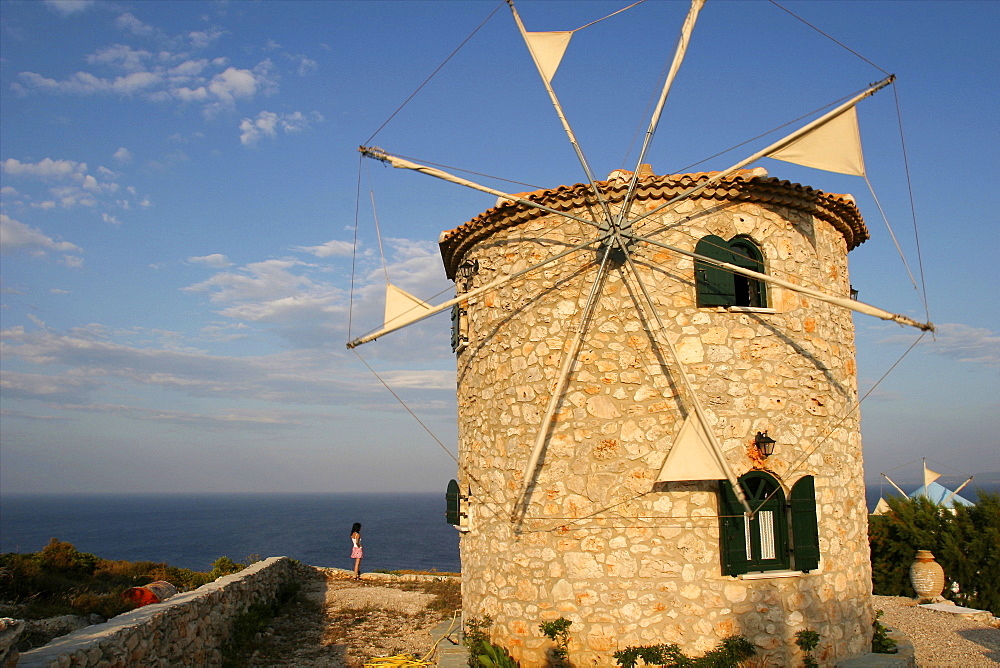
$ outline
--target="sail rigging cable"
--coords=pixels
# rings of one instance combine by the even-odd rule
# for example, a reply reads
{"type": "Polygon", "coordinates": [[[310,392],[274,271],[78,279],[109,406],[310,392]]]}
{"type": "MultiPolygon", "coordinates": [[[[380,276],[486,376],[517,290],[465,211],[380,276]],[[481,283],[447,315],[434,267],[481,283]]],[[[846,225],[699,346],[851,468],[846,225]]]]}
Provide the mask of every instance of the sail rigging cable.
{"type": "Polygon", "coordinates": [[[361,184],[363,155],[359,157],[358,172],[356,188],[355,216],[354,225],[351,268],[351,275],[349,295],[348,321],[347,326],[348,341],[351,337],[353,317],[354,292],[357,261],[358,237],[360,210],[361,184]]]}
{"type": "Polygon", "coordinates": [[[352,350],[358,358],[403,407],[445,452],[458,464],[458,459],[429,428],[375,370],[368,363],[360,354],[357,350],[352,350]]]}
{"type": "Polygon", "coordinates": [[[915,290],[919,291],[916,281],[907,261],[893,229],[888,219],[869,179],[865,175],[864,180],[867,185],[875,203],[885,223],[890,236],[904,266],[911,282],[915,290]]]}
{"type": "Polygon", "coordinates": [[[926,331],[934,329],[934,325],[930,323],[921,323],[901,314],[895,314],[857,300],[835,296],[762,273],[758,272],[689,251],[642,236],[636,235],[625,235],[638,241],[642,241],[714,266],[720,267],[730,272],[743,275],[758,280],[774,284],[793,291],[810,296],[821,301],[886,320],[893,321],[903,325],[907,325],[926,331]]]}
{"type": "Polygon", "coordinates": [[[503,5],[505,1],[502,0],[496,7],[472,32],[410,95],[372,134],[365,143],[370,143],[385,127],[412,99],[465,45],[493,16],[503,5]]]}
{"type": "Polygon", "coordinates": [[[785,12],[843,48],[888,76],[889,72],[880,67],[870,60],[822,30],[791,11],[774,0],[768,0],[774,5],[785,12]]]}
{"type": "Polygon", "coordinates": [[[377,211],[375,200],[374,191],[371,184],[371,175],[366,162],[365,167],[366,176],[368,176],[369,188],[369,195],[372,208],[373,218],[381,261],[382,268],[387,286],[390,282],[384,250],[382,236],[377,211]]]}
{"type": "Polygon", "coordinates": [[[921,281],[921,293],[923,297],[926,319],[930,321],[929,306],[922,257],[920,241],[918,230],[915,202],[904,133],[898,91],[898,87],[894,85],[893,90],[897,116],[897,122],[900,133],[900,140],[909,198],[910,209],[917,255],[918,269],[921,281]]]}

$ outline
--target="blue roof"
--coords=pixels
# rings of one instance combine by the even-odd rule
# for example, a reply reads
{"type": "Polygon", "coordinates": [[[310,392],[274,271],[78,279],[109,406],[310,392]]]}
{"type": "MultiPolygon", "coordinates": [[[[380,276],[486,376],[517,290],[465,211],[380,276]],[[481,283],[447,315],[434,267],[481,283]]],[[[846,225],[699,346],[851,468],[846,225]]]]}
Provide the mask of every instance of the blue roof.
{"type": "Polygon", "coordinates": [[[908,498],[924,497],[936,504],[951,508],[957,505],[971,506],[975,504],[955,493],[950,499],[947,498],[952,495],[952,491],[937,483],[932,481],[929,485],[920,487],[910,494],[908,498]],[[944,503],[945,498],[949,500],[944,503]]]}

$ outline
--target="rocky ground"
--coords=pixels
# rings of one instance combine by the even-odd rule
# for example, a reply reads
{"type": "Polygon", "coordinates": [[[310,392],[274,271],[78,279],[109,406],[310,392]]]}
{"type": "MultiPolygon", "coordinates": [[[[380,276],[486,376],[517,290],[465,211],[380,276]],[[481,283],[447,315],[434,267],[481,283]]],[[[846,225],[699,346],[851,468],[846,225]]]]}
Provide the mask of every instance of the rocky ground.
{"type": "Polygon", "coordinates": [[[883,610],[882,622],[904,633],[914,646],[917,665],[921,668],[971,668],[1000,666],[1000,629],[988,623],[969,620],[958,615],[921,608],[913,599],[902,597],[874,596],[874,608],[883,610]]]}
{"type": "Polygon", "coordinates": [[[460,606],[460,585],[457,578],[423,578],[416,581],[389,575],[367,574],[359,581],[351,580],[352,572],[316,568],[314,574],[303,582],[303,587],[294,601],[286,605],[240,664],[253,667],[361,667],[367,659],[409,653],[421,657],[431,650],[432,642],[429,631],[443,621],[452,619],[454,613],[460,606]]]}

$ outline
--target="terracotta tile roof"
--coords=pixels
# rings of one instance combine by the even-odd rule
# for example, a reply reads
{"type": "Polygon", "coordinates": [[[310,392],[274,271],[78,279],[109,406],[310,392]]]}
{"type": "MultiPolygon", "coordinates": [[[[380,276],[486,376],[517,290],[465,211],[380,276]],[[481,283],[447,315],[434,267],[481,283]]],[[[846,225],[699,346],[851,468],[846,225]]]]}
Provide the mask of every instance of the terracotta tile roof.
{"type": "MultiPolygon", "coordinates": [[[[739,170],[689,198],[739,202],[748,202],[792,208],[825,220],[844,235],[849,251],[869,239],[867,228],[852,198],[848,195],[829,194],[810,187],[767,176],[765,171],[759,170],[739,170]]],[[[469,248],[498,230],[519,225],[550,213],[508,200],[500,200],[497,206],[482,213],[457,228],[440,233],[439,244],[447,274],[453,279],[458,265],[469,248]]],[[[700,172],[661,176],[643,174],[639,179],[635,197],[636,201],[657,200],[664,201],[706,180],[719,172],[700,172]]],[[[521,197],[559,211],[597,205],[588,184],[578,184],[516,194],[521,197]]],[[[610,180],[597,183],[610,203],[619,202],[623,199],[631,172],[616,170],[610,180]]]]}

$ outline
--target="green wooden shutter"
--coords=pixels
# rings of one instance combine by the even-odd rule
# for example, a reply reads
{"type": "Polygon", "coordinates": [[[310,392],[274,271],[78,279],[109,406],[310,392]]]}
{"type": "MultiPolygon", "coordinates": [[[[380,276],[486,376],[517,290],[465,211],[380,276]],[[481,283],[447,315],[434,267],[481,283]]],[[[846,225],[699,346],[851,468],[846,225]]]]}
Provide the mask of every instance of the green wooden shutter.
{"type": "Polygon", "coordinates": [[[744,511],[736,496],[731,484],[727,481],[719,481],[720,549],[723,575],[738,575],[747,572],[748,568],[747,562],[744,511]]]}
{"type": "MultiPolygon", "coordinates": [[[[735,304],[735,285],[732,273],[713,265],[699,261],[695,261],[695,275],[698,306],[731,305],[735,304]]],[[[706,257],[729,263],[733,263],[734,258],[728,243],[720,237],[714,235],[710,235],[701,239],[696,246],[695,252],[706,257]]]]}
{"type": "Polygon", "coordinates": [[[819,549],[814,480],[813,476],[805,476],[793,485],[790,496],[795,566],[797,570],[806,571],[817,569],[819,562],[819,549]]]}
{"type": "Polygon", "coordinates": [[[451,322],[452,326],[451,333],[451,345],[453,352],[456,352],[461,345],[462,341],[461,323],[462,311],[458,303],[452,306],[451,315],[451,322]]]}
{"type": "Polygon", "coordinates": [[[452,479],[448,484],[446,494],[446,522],[457,527],[460,523],[460,490],[459,485],[456,480],[452,479]]]}

